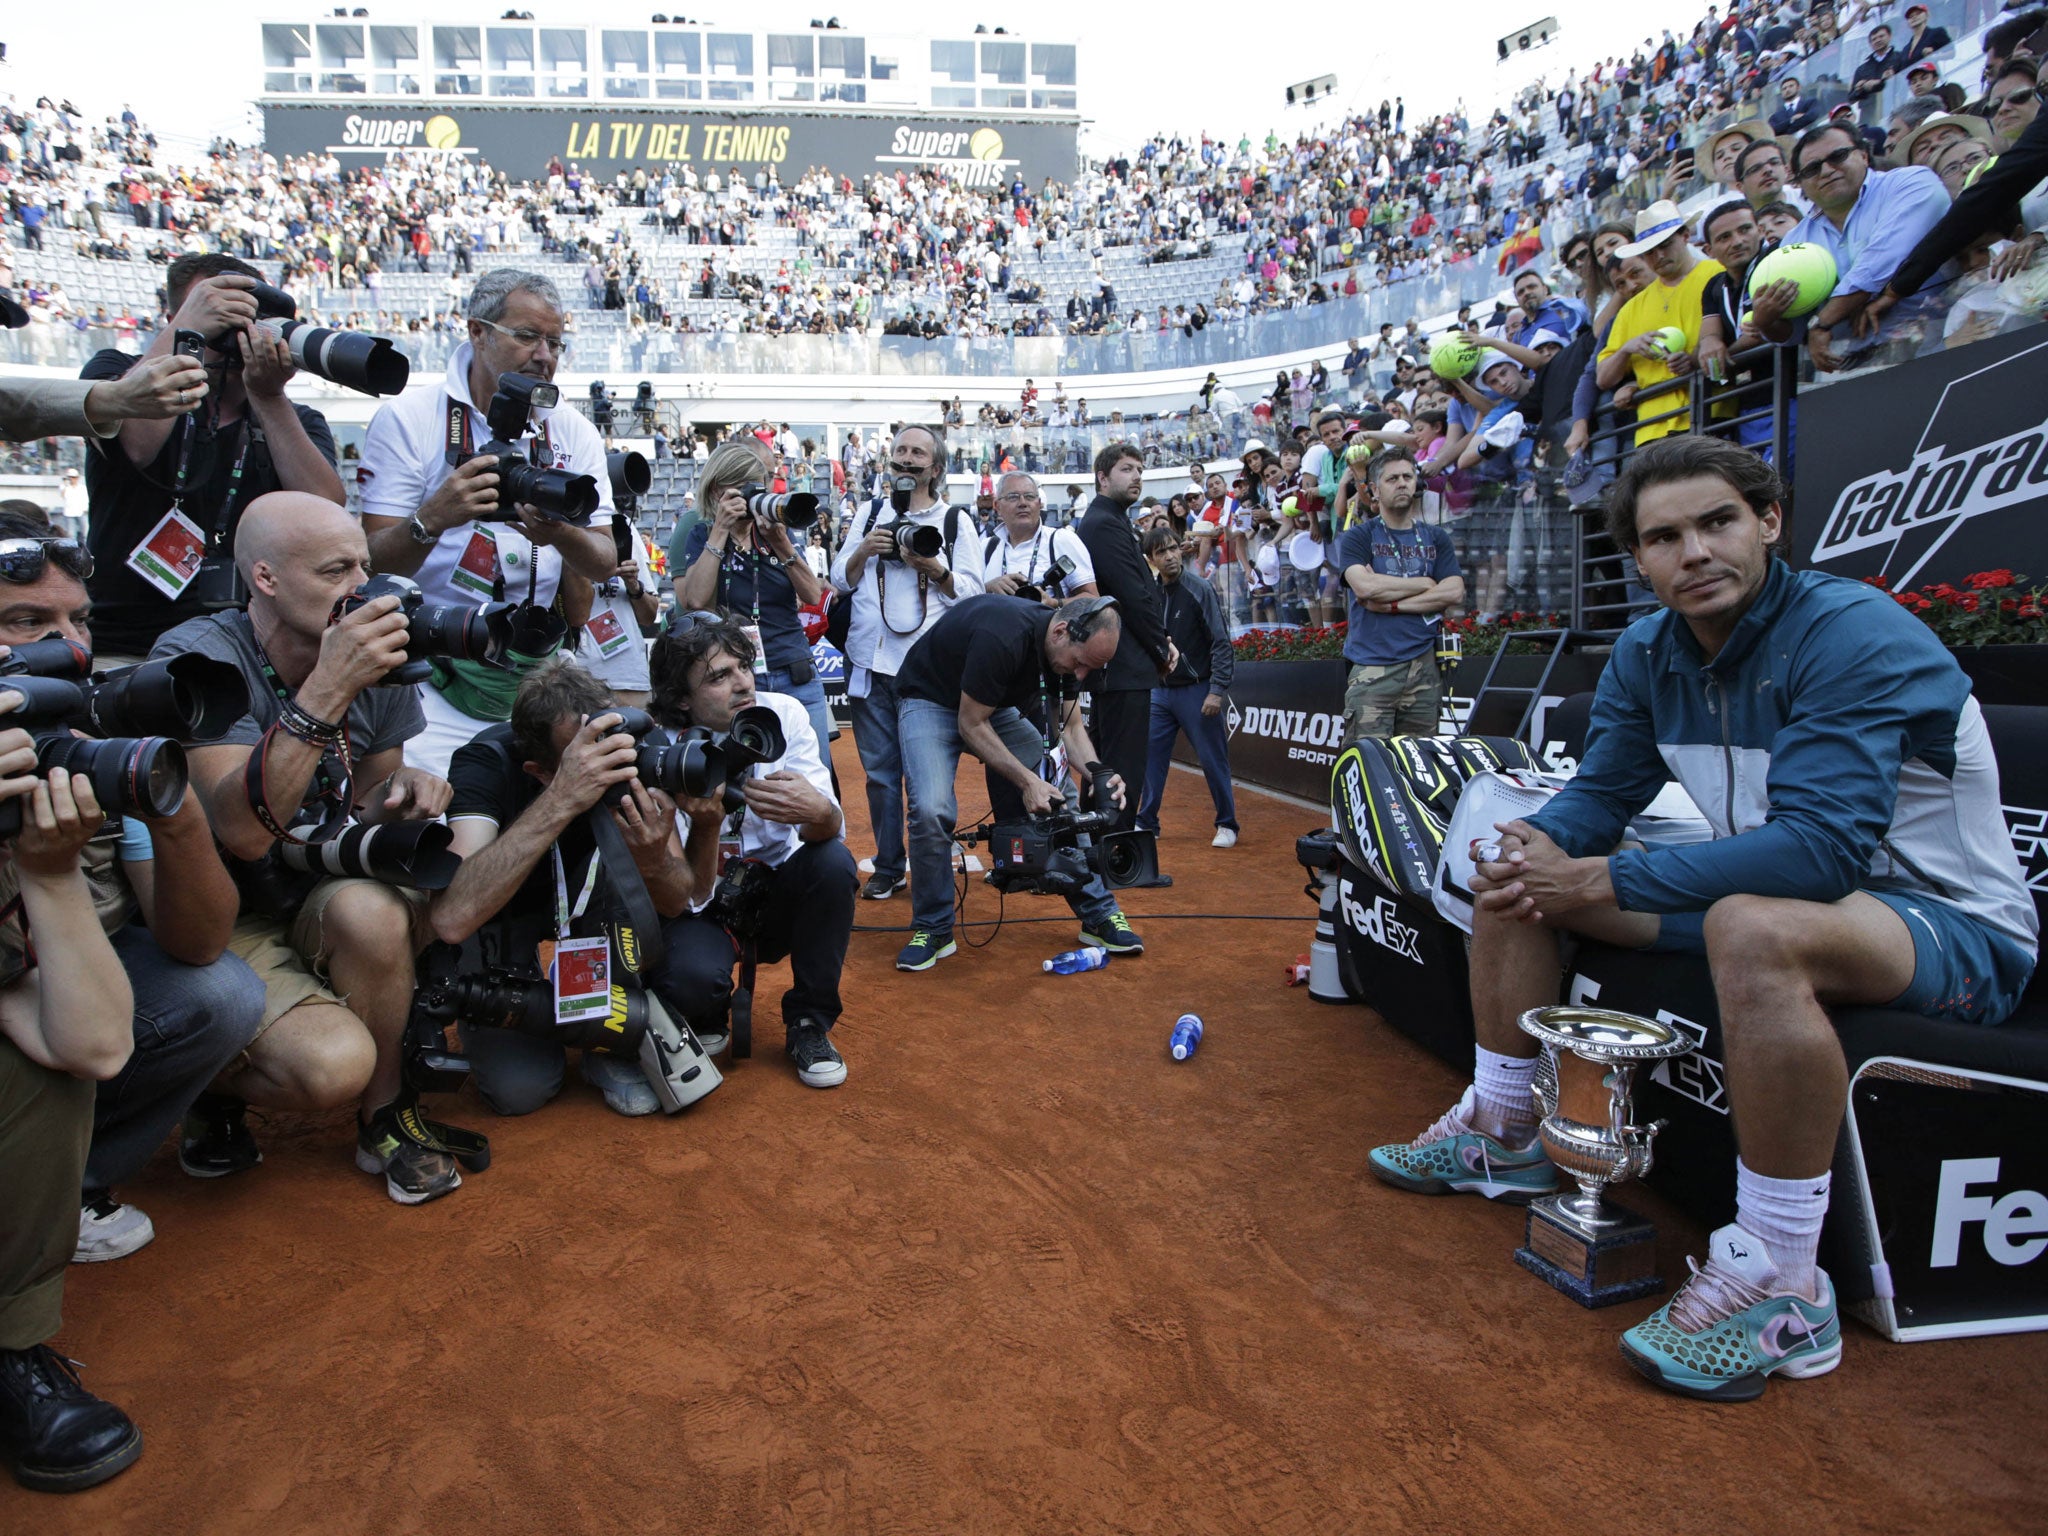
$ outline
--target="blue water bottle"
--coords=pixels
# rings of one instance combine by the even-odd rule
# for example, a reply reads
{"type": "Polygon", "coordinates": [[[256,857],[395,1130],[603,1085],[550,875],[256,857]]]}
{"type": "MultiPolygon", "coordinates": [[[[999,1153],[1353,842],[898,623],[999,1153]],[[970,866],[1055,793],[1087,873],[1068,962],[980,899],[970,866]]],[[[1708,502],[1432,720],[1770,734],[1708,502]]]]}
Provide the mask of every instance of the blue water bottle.
{"type": "Polygon", "coordinates": [[[1203,1033],[1203,1021],[1192,1013],[1180,1016],[1170,1036],[1169,1048],[1172,1058],[1177,1061],[1188,1059],[1198,1049],[1203,1033]]]}
{"type": "Polygon", "coordinates": [[[1104,967],[1108,961],[1107,951],[1098,946],[1088,946],[1063,953],[1042,963],[1042,971],[1066,975],[1095,970],[1104,967]]]}

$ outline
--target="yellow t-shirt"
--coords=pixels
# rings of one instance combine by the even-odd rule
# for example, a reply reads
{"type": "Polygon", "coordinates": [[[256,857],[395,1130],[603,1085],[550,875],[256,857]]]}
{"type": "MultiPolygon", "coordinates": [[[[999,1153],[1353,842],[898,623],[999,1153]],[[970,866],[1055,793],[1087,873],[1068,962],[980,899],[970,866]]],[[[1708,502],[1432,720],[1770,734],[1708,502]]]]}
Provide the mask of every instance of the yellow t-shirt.
{"type": "MultiPolygon", "coordinates": [[[[1613,355],[1634,338],[1674,325],[1685,334],[1685,350],[1695,351],[1699,343],[1703,313],[1703,291],[1710,279],[1725,269],[1712,258],[1701,258],[1676,286],[1657,281],[1628,301],[1619,312],[1600,355],[1602,360],[1613,355]]],[[[1657,357],[1638,353],[1629,358],[1639,393],[1675,377],[1671,369],[1657,357]]],[[[1689,418],[1682,414],[1638,428],[1633,439],[1637,447],[1663,436],[1688,430],[1689,418]]],[[[1684,404],[1685,394],[1673,389],[1650,399],[1638,407],[1643,415],[1658,415],[1684,404]]]]}

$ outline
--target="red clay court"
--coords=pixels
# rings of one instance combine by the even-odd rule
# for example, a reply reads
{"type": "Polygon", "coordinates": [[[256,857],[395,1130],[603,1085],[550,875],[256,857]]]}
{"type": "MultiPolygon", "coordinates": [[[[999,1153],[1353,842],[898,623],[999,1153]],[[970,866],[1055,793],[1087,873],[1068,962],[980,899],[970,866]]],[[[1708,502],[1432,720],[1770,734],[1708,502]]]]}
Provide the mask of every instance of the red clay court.
{"type": "MultiPolygon", "coordinates": [[[[1519,1211],[1400,1194],[1366,1173],[1367,1147],[1418,1133],[1464,1081],[1357,1008],[1326,1007],[1281,984],[1282,964],[1308,948],[1314,918],[1291,847],[1315,813],[1243,791],[1240,846],[1211,851],[1200,779],[1174,778],[1161,857],[1179,884],[1128,900],[1149,953],[1079,977],[1041,975],[1038,962],[1074,942],[1063,903],[1012,898],[1001,934],[918,977],[892,970],[898,935],[855,934],[839,1035],[852,1075],[838,1091],[802,1088],[766,1030],[761,1054],[680,1120],[623,1121],[578,1081],[535,1117],[495,1121],[466,1092],[432,1111],[491,1133],[496,1164],[446,1201],[402,1210],[352,1168],[344,1119],[258,1122],[264,1166],[216,1185],[185,1179],[168,1149],[124,1195],[151,1213],[160,1237],[131,1259],[71,1269],[61,1347],[144,1429],[143,1459],[104,1488],[62,1499],[0,1488],[0,1529],[9,1532],[846,1532],[1137,1533],[2040,1531],[2048,1528],[2047,1335],[1896,1346],[1849,1322],[1844,1368],[1812,1382],[1774,1382],[1760,1403],[1714,1407],[1661,1394],[1623,1364],[1616,1338],[1652,1301],[1589,1314],[1515,1266],[1519,1211]],[[1209,1026],[1192,1062],[1169,1060],[1166,1035],[1186,1009],[1209,1026]],[[1287,923],[1158,920],[1193,912],[1283,914],[1287,923]]],[[[1624,1199],[1658,1218],[1667,1279],[1704,1234],[1638,1188],[1624,1199]]],[[[857,856],[871,852],[850,738],[838,750],[857,856]]],[[[902,897],[859,907],[861,922],[908,922],[902,897]]],[[[977,764],[961,776],[964,819],[985,805],[977,764]]],[[[765,971],[760,1012],[773,1023],[782,977],[765,971]]],[[[968,917],[993,917],[995,895],[977,884],[968,917]]]]}

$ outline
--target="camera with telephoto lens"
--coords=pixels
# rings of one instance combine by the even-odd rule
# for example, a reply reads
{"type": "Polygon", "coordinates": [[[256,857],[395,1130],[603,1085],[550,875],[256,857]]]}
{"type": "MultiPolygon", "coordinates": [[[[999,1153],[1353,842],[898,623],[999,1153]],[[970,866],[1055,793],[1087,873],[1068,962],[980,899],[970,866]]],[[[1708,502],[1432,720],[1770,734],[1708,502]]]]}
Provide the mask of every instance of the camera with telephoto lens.
{"type": "Polygon", "coordinates": [[[613,985],[607,1010],[568,1022],[557,1019],[553,985],[548,980],[503,967],[491,966],[481,976],[455,974],[461,952],[453,945],[435,944],[422,956],[421,975],[407,1027],[405,1053],[407,1077],[423,1091],[454,1091],[469,1070],[469,1061],[448,1043],[450,1025],[503,1028],[565,1047],[636,1059],[666,1112],[675,1113],[707,1095],[722,1082],[721,1074],[689,1026],[671,1017],[659,999],[630,983],[613,985]]]}
{"type": "MultiPolygon", "coordinates": [[[[25,728],[35,741],[38,776],[59,768],[89,777],[99,806],[109,815],[136,813],[159,819],[174,814],[182,804],[188,780],[182,740],[216,738],[249,709],[248,690],[241,672],[232,664],[194,653],[141,664],[90,682],[91,653],[60,637],[17,645],[0,664],[0,690],[22,694],[23,707],[0,719],[0,728],[25,728]]],[[[0,804],[0,838],[15,836],[22,827],[23,802],[18,798],[0,804]]]]}
{"type": "MultiPolygon", "coordinates": [[[[719,798],[728,812],[744,808],[743,782],[752,766],[781,758],[787,751],[787,739],[779,718],[769,706],[755,705],[736,711],[725,733],[695,727],[674,739],[659,727],[646,711],[624,706],[612,709],[621,719],[606,735],[626,733],[637,741],[636,770],[640,783],[671,795],[700,799],[719,798]]],[[[606,791],[605,804],[617,805],[628,792],[622,783],[606,791]]]]}
{"type": "Polygon", "coordinates": [[[1019,585],[1013,595],[1036,602],[1042,601],[1048,592],[1056,598],[1064,598],[1064,585],[1076,569],[1070,556],[1058,555],[1049,563],[1041,584],[1024,583],[1019,585]]]}
{"type": "Polygon", "coordinates": [[[460,866],[462,858],[452,852],[452,832],[444,822],[406,821],[381,824],[351,823],[335,836],[316,842],[290,836],[273,845],[282,864],[291,870],[335,877],[369,878],[387,884],[425,891],[446,890],[460,866]]]}
{"type": "Polygon", "coordinates": [[[817,521],[819,502],[815,495],[807,492],[774,492],[757,485],[749,485],[742,488],[740,494],[745,498],[749,512],[758,523],[779,522],[789,529],[802,530],[811,527],[817,521]]]}
{"type": "MultiPolygon", "coordinates": [[[[409,381],[410,362],[391,340],[361,332],[327,329],[297,318],[296,300],[279,288],[259,282],[249,292],[256,303],[258,323],[277,332],[283,339],[297,368],[323,379],[368,394],[383,396],[402,393],[409,381]]],[[[225,357],[230,368],[241,368],[243,361],[237,332],[229,331],[212,339],[211,345],[225,357]]]]}
{"type": "Polygon", "coordinates": [[[395,597],[408,620],[407,661],[386,675],[379,686],[425,682],[432,674],[434,658],[475,661],[507,671],[516,670],[520,662],[546,658],[560,648],[567,634],[564,620],[552,610],[531,604],[493,603],[472,607],[425,604],[419,585],[407,578],[379,573],[336,603],[329,624],[381,597],[395,597]]]}
{"type": "Polygon", "coordinates": [[[928,558],[937,558],[944,549],[944,534],[939,526],[914,523],[908,516],[910,501],[919,486],[915,475],[899,472],[891,479],[889,499],[891,508],[896,515],[891,521],[875,524],[875,530],[889,535],[893,548],[882,557],[906,563],[912,555],[928,558]]]}
{"type": "Polygon", "coordinates": [[[502,374],[485,414],[492,439],[465,456],[460,441],[447,443],[446,460],[452,469],[471,457],[495,457],[498,462],[497,507],[478,520],[518,522],[517,506],[530,504],[546,518],[586,528],[601,502],[595,477],[533,464],[523,446],[533,409],[551,409],[560,402],[558,386],[516,373],[502,374]]]}

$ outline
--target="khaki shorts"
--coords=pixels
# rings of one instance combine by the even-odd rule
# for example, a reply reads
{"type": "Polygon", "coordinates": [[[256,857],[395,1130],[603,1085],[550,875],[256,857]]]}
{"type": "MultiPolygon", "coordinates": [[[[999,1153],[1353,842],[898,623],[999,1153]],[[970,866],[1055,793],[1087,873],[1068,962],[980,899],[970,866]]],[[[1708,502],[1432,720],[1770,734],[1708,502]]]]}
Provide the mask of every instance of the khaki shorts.
{"type": "Polygon", "coordinates": [[[261,1034],[292,1009],[308,1001],[347,1007],[347,1000],[330,989],[327,974],[330,955],[324,936],[323,914],[338,893],[351,887],[368,886],[390,893],[394,913],[405,912],[416,950],[422,945],[429,897],[426,893],[362,878],[329,878],[316,885],[288,927],[271,915],[243,911],[229,940],[229,949],[248,964],[263,982],[266,994],[261,1034]]]}
{"type": "Polygon", "coordinates": [[[1345,741],[1366,737],[1385,738],[1398,734],[1437,735],[1444,691],[1442,675],[1432,650],[1410,660],[1387,665],[1352,665],[1345,694],[1345,741]]]}

